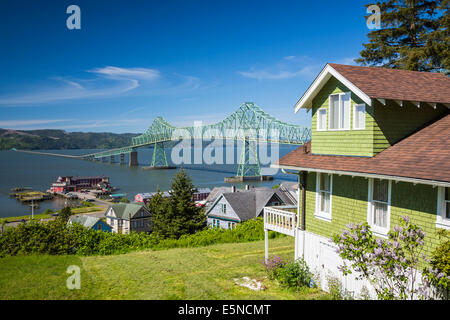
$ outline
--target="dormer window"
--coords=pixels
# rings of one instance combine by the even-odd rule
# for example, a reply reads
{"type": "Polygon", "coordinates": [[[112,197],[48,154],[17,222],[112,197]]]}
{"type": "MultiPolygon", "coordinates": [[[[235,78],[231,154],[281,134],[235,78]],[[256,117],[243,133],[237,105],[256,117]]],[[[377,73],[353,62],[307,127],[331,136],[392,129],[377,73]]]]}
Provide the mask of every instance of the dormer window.
{"type": "Polygon", "coordinates": [[[365,104],[357,104],[354,106],[353,119],[353,129],[356,130],[364,130],[365,128],[365,104]]]}
{"type": "Polygon", "coordinates": [[[351,95],[350,92],[345,93],[333,94],[329,96],[329,130],[350,130],[350,122],[351,104],[350,99],[351,95]]]}
{"type": "Polygon", "coordinates": [[[317,130],[320,131],[324,131],[326,130],[327,120],[327,110],[326,108],[322,108],[318,110],[317,123],[317,130]]]}

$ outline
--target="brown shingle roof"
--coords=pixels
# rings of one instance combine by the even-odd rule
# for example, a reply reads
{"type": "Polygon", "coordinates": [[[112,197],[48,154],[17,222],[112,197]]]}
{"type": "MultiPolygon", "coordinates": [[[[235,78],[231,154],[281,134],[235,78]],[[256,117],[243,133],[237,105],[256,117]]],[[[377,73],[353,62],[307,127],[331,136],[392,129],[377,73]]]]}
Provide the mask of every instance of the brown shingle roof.
{"type": "Polygon", "coordinates": [[[428,180],[438,181],[450,183],[450,113],[446,116],[386,149],[375,156],[370,158],[343,156],[315,155],[310,153],[310,142],[306,145],[307,153],[305,153],[303,146],[291,152],[279,160],[278,164],[282,166],[339,171],[383,175],[428,180]]]}
{"type": "Polygon", "coordinates": [[[329,63],[329,65],[371,98],[426,102],[443,103],[450,103],[450,79],[445,75],[440,73],[426,72],[422,72],[376,67],[371,67],[353,66],[329,63]]]}

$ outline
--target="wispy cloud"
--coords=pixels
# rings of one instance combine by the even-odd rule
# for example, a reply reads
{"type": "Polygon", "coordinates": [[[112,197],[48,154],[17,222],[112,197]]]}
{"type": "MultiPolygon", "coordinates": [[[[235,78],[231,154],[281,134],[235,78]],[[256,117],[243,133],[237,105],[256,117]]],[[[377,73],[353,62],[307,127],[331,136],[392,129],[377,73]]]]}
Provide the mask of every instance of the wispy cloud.
{"type": "Polygon", "coordinates": [[[112,78],[125,79],[155,79],[160,77],[160,71],[155,69],[141,68],[123,68],[111,66],[100,68],[96,68],[88,71],[101,75],[108,76],[112,78]]]}
{"type": "Polygon", "coordinates": [[[146,68],[124,68],[112,66],[104,67],[87,70],[88,73],[95,76],[79,79],[75,79],[67,77],[54,77],[50,79],[52,82],[45,87],[41,87],[31,92],[17,92],[13,94],[0,96],[0,106],[21,106],[40,105],[73,100],[112,97],[124,94],[140,87],[145,88],[145,91],[141,90],[140,95],[159,95],[176,94],[198,89],[200,86],[200,81],[197,77],[174,74],[163,76],[159,70],[146,68]]]}
{"type": "Polygon", "coordinates": [[[244,77],[252,79],[261,80],[281,80],[304,76],[304,77],[308,77],[312,76],[320,70],[319,65],[311,59],[307,57],[301,56],[295,56],[292,55],[284,57],[273,65],[267,67],[259,68],[254,67],[247,71],[238,71],[237,73],[244,77]]]}
{"type": "Polygon", "coordinates": [[[260,80],[279,80],[293,78],[298,76],[307,75],[305,76],[312,74],[312,67],[304,67],[300,69],[295,71],[274,71],[260,70],[256,70],[244,72],[237,72],[241,75],[247,78],[255,79],[260,80]]]}
{"type": "Polygon", "coordinates": [[[0,128],[16,129],[30,127],[30,126],[45,125],[61,122],[67,122],[73,120],[73,119],[35,119],[31,120],[6,120],[0,121],[0,128]]]}

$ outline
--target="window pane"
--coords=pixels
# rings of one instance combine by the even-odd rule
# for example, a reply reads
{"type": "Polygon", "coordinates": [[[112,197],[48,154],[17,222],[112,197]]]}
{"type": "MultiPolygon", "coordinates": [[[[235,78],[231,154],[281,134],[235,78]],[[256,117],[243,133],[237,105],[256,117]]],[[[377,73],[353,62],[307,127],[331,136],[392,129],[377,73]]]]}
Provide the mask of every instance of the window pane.
{"type": "Polygon", "coordinates": [[[321,173],[320,176],[320,184],[319,189],[325,191],[330,191],[330,175],[328,174],[321,173]]]}
{"type": "Polygon", "coordinates": [[[375,202],[374,205],[373,224],[377,226],[383,227],[387,227],[387,205],[388,204],[375,202]]]}
{"type": "Polygon", "coordinates": [[[365,127],[365,106],[363,105],[359,105],[355,106],[355,112],[354,116],[355,120],[355,129],[361,129],[365,127]]]}
{"type": "Polygon", "coordinates": [[[318,115],[319,119],[318,120],[318,129],[321,130],[327,129],[326,128],[326,120],[327,110],[325,109],[320,109],[318,115]]]}
{"type": "Polygon", "coordinates": [[[341,121],[340,128],[342,129],[351,127],[350,126],[350,94],[346,93],[345,95],[341,95],[341,104],[340,108],[341,112],[341,121]]]}
{"type": "Polygon", "coordinates": [[[375,179],[373,185],[373,200],[377,201],[388,202],[388,182],[387,180],[383,180],[375,179]]]}
{"type": "Polygon", "coordinates": [[[339,95],[331,95],[330,98],[330,129],[338,129],[339,125],[339,95]]]}
{"type": "Polygon", "coordinates": [[[330,205],[329,207],[330,198],[330,194],[327,192],[320,191],[320,210],[321,212],[325,212],[329,213],[330,205]]]}
{"type": "Polygon", "coordinates": [[[450,219],[450,201],[446,201],[445,203],[446,211],[446,218],[449,219],[450,219]]]}
{"type": "Polygon", "coordinates": [[[450,188],[446,187],[445,190],[445,199],[446,201],[450,201],[450,188]]]}

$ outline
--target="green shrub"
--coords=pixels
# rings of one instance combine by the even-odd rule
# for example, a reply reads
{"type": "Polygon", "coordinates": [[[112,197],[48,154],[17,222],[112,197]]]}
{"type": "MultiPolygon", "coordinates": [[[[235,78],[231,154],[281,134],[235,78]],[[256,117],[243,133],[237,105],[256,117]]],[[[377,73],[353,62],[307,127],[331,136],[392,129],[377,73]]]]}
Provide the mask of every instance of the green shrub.
{"type": "Polygon", "coordinates": [[[440,243],[433,252],[430,263],[437,271],[442,273],[446,276],[442,278],[442,280],[434,284],[438,284],[445,289],[449,288],[450,266],[450,230],[445,230],[443,229],[438,232],[440,240],[440,243]]]}
{"type": "Polygon", "coordinates": [[[298,259],[288,263],[283,266],[278,274],[278,280],[282,286],[296,290],[309,286],[311,284],[312,276],[306,263],[303,259],[298,259]]]}
{"type": "Polygon", "coordinates": [[[91,207],[96,206],[94,203],[87,201],[83,201],[80,203],[80,207],[91,207]]]}
{"type": "MultiPolygon", "coordinates": [[[[86,228],[76,223],[69,225],[62,219],[57,219],[45,222],[32,221],[28,223],[22,223],[13,228],[7,228],[0,236],[0,257],[10,255],[43,254],[61,255],[66,254],[91,255],[105,255],[125,253],[135,250],[150,249],[155,249],[159,250],[180,247],[198,247],[221,243],[244,242],[255,241],[264,239],[263,218],[257,218],[237,225],[235,229],[230,230],[220,229],[206,229],[191,235],[185,235],[177,239],[161,239],[152,234],[140,233],[121,234],[104,232],[86,228]]],[[[285,236],[280,234],[270,233],[269,236],[285,236]]]]}

